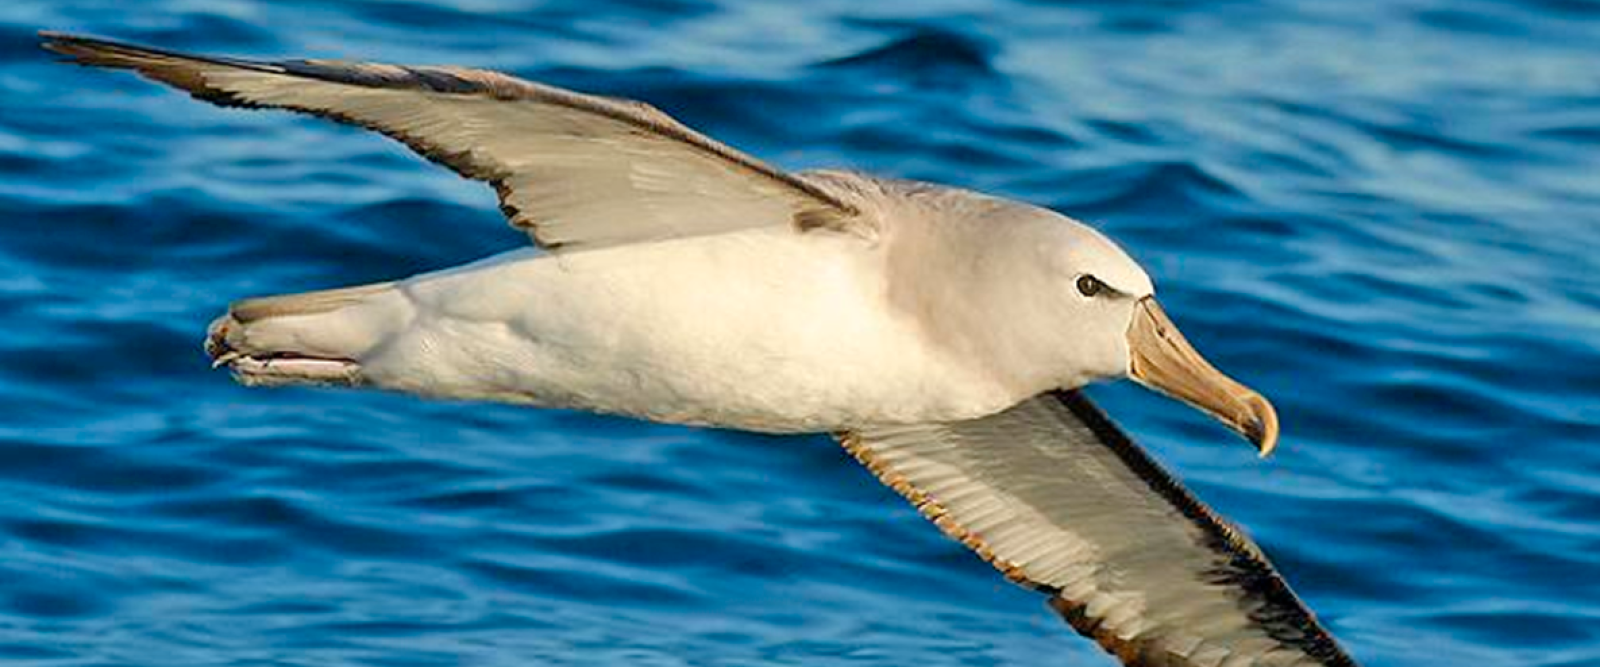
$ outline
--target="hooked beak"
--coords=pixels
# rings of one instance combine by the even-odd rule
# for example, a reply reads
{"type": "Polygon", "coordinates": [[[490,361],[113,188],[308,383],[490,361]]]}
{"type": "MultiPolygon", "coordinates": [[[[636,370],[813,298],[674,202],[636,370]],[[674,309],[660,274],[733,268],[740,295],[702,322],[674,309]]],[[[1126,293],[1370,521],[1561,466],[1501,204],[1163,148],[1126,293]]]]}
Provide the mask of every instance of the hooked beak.
{"type": "Polygon", "coordinates": [[[1211,415],[1255,444],[1261,457],[1269,455],[1276,446],[1279,430],[1277,416],[1271,404],[1258,393],[1233,380],[1210,365],[1186,340],[1153,297],[1145,296],[1138,301],[1127,335],[1130,352],[1130,376],[1141,384],[1176,398],[1211,415]]]}

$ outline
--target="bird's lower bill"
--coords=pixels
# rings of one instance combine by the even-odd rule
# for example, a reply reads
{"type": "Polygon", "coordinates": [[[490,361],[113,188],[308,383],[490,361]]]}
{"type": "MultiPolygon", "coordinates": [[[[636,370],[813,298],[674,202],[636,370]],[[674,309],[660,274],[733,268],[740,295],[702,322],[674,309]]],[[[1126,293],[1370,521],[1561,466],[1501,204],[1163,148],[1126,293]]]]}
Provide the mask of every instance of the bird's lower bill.
{"type": "Polygon", "coordinates": [[[1152,296],[1139,300],[1127,334],[1130,352],[1130,377],[1144,385],[1183,401],[1211,415],[1255,444],[1261,456],[1266,457],[1276,446],[1279,430],[1275,409],[1264,397],[1220,372],[1204,359],[1183,336],[1152,296]]]}

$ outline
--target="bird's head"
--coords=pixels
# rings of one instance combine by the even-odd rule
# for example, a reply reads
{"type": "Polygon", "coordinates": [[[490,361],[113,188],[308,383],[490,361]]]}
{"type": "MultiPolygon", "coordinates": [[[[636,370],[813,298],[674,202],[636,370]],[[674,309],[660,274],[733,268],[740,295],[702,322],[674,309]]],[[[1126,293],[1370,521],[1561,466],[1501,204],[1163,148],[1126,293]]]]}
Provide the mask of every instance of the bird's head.
{"type": "Polygon", "coordinates": [[[1057,323],[1072,349],[1071,359],[1085,378],[1127,378],[1202,410],[1251,441],[1264,457],[1276,446],[1279,428],[1275,409],[1264,397],[1214,368],[1188,342],[1155,298],[1153,283],[1143,269],[1116,244],[1089,226],[1042,210],[1038,215],[1050,218],[1044,241],[1038,245],[1048,276],[1057,323]]]}

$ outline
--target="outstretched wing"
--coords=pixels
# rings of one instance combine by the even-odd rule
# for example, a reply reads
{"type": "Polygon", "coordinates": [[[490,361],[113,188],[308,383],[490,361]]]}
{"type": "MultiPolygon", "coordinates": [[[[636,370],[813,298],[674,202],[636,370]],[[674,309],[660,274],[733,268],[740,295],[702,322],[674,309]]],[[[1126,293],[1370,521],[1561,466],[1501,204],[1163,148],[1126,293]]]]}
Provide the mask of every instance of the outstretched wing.
{"type": "Polygon", "coordinates": [[[1074,627],[1131,666],[1354,666],[1253,543],[1183,488],[1079,392],[1042,394],[1000,414],[967,422],[903,427],[841,434],[840,441],[859,460],[953,538],[964,543],[1014,581],[1050,594],[1050,604],[1074,627]]]}
{"type": "Polygon", "coordinates": [[[317,60],[266,62],[193,55],[57,33],[42,33],[44,47],[85,65],[132,70],[221,106],[283,108],[378,131],[464,176],[493,184],[508,221],[545,247],[596,247],[720,232],[792,221],[798,228],[846,228],[858,214],[853,205],[819,185],[773,167],[692,130],[646,103],[586,95],[490,71],[317,60]]]}

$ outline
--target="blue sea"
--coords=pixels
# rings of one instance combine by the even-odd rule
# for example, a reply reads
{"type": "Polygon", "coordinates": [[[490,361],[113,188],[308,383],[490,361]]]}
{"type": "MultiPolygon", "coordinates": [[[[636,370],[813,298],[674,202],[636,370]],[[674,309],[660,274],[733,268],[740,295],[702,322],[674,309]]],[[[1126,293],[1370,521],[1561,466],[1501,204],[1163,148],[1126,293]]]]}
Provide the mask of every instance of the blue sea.
{"type": "Polygon", "coordinates": [[[513,407],[317,389],[247,390],[209,367],[200,345],[207,322],[237,298],[397,278],[524,245],[502,222],[489,190],[430,165],[380,137],[289,114],[215,109],[130,76],[59,66],[36,47],[36,29],[84,32],[176,48],[259,57],[335,57],[488,67],[571,88],[648,100],[700,130],[787,168],[842,166],[966,186],[1043,204],[1100,226],[1149,268],[1170,313],[1211,360],[1275,400],[1285,442],[1269,461],[1196,412],[1123,383],[1092,389],[1106,410],[1207,501],[1250,531],[1333,633],[1363,665],[1600,666],[1600,2],[1585,0],[1022,1],[460,0],[5,0],[0,22],[0,660],[33,665],[1114,665],[1112,660],[919,516],[825,437],[778,438],[513,407]]]}

